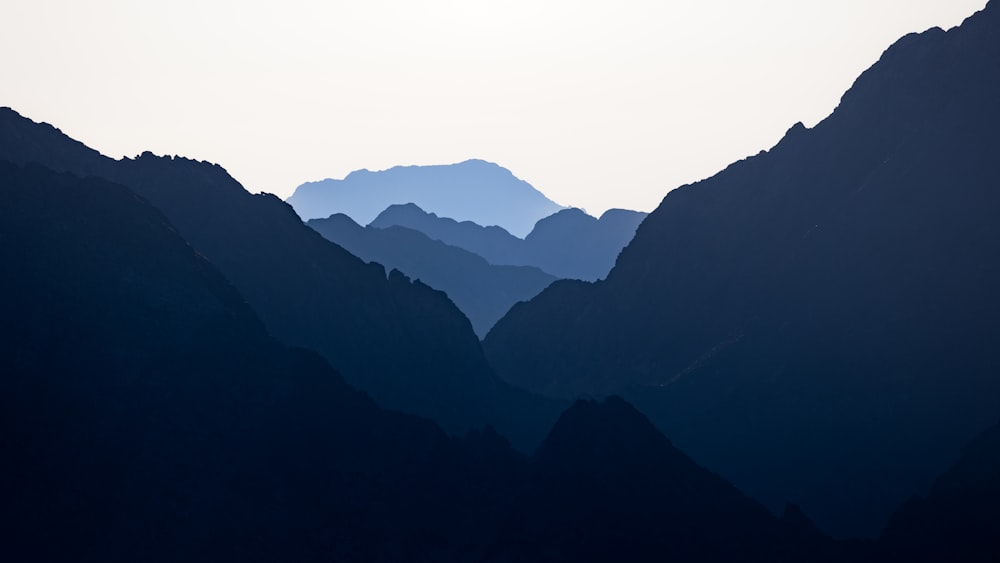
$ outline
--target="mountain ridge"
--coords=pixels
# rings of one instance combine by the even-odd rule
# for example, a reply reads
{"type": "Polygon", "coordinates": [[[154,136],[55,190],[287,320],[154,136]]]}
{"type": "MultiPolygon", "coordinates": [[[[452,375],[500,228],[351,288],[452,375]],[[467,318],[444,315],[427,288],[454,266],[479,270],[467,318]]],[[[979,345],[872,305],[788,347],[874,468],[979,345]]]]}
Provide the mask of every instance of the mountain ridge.
{"type": "Polygon", "coordinates": [[[480,255],[493,265],[533,266],[558,277],[592,281],[605,277],[613,265],[619,253],[632,237],[638,225],[648,214],[630,210],[612,209],[607,211],[598,219],[577,208],[567,208],[538,220],[525,238],[521,239],[496,226],[484,227],[472,221],[460,221],[425,211],[414,203],[390,205],[368,225],[376,227],[402,226],[423,232],[429,237],[480,255]]]}
{"type": "Polygon", "coordinates": [[[37,162],[59,171],[98,176],[125,185],[160,209],[184,238],[225,274],[264,321],[270,333],[283,343],[315,350],[336,366],[349,382],[372,395],[382,405],[433,418],[450,431],[460,433],[483,424],[492,423],[521,448],[531,448],[558,411],[557,405],[523,394],[497,379],[486,361],[469,321],[444,294],[376,265],[367,264],[304,225],[291,207],[271,194],[250,194],[219,165],[177,157],[158,157],[147,151],[134,159],[112,160],[70,139],[50,125],[39,125],[6,107],[0,111],[0,156],[16,162],[37,162]]]}

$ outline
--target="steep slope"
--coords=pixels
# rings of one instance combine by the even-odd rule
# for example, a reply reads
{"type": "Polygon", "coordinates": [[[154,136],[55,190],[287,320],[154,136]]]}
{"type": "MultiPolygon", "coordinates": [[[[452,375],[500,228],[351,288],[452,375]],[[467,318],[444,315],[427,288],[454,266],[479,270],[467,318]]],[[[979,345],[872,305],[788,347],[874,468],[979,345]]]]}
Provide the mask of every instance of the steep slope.
{"type": "Polygon", "coordinates": [[[992,345],[998,336],[994,321],[1000,310],[1000,190],[1000,139],[1000,8],[994,0],[959,28],[904,37],[854,83],[832,115],[809,131],[799,123],[773,149],[734,164],[708,180],[673,190],[643,223],[605,282],[556,282],[529,303],[516,306],[493,329],[483,344],[497,372],[513,383],[558,396],[622,392],[653,419],[684,451],[774,508],[796,501],[825,528],[840,534],[875,534],[895,505],[929,485],[965,441],[1000,413],[1000,365],[992,345]]]}
{"type": "Polygon", "coordinates": [[[995,425],[964,447],[957,462],[937,480],[927,497],[913,497],[895,512],[880,540],[885,560],[904,561],[940,561],[989,562],[1000,560],[1000,425],[995,425]]]}
{"type": "Polygon", "coordinates": [[[559,407],[515,391],[495,378],[467,319],[444,294],[393,271],[388,277],[381,266],[366,264],[305,226],[291,208],[272,195],[251,195],[219,165],[145,153],[136,159],[110,160],[47,125],[32,122],[9,109],[0,109],[0,155],[19,163],[38,162],[57,170],[104,177],[127,186],[159,207],[186,240],[224,273],[261,317],[269,332],[285,344],[317,350],[353,384],[387,407],[431,417],[453,433],[490,422],[522,448],[532,448],[555,417],[559,407]]]}
{"type": "Polygon", "coordinates": [[[358,170],[341,180],[328,179],[300,185],[287,200],[303,219],[323,218],[336,213],[344,213],[360,224],[368,224],[384,209],[393,204],[412,202],[424,209],[444,216],[473,221],[481,225],[497,225],[518,236],[526,236],[537,220],[562,209],[528,183],[515,177],[510,171],[495,164],[480,160],[469,160],[457,164],[429,166],[399,166],[381,171],[358,170]]]}
{"type": "Polygon", "coordinates": [[[491,327],[517,302],[526,301],[536,295],[556,278],[534,267],[522,266],[498,266],[487,263],[485,259],[468,251],[433,240],[421,232],[401,227],[376,228],[360,226],[346,215],[338,214],[325,219],[312,219],[306,224],[326,238],[366,261],[382,264],[388,269],[395,269],[434,288],[445,292],[471,322],[474,330],[479,337],[484,337],[491,327]]]}
{"type": "Polygon", "coordinates": [[[559,277],[592,281],[606,277],[621,251],[633,237],[637,227],[648,214],[640,212],[617,209],[608,210],[599,220],[576,208],[566,209],[539,220],[525,239],[519,239],[498,227],[483,227],[470,221],[459,221],[425,212],[413,203],[390,206],[368,225],[377,227],[402,226],[423,232],[433,239],[468,250],[485,258],[490,264],[533,266],[559,277]]]}
{"type": "Polygon", "coordinates": [[[499,437],[485,433],[458,443],[426,420],[379,410],[371,400],[352,389],[315,354],[285,349],[266,334],[261,323],[231,285],[181,238],[161,213],[126,188],[100,179],[58,174],[34,165],[22,168],[0,161],[0,261],[6,266],[0,289],[6,297],[0,307],[7,329],[0,341],[0,443],[4,456],[0,511],[5,561],[160,561],[471,560],[484,553],[524,462],[499,437]]]}
{"type": "Polygon", "coordinates": [[[529,488],[518,498],[497,547],[490,554],[491,560],[528,561],[820,561],[846,556],[846,549],[826,540],[819,533],[773,517],[763,506],[749,499],[719,477],[696,465],[658,432],[648,420],[620,398],[612,397],[603,402],[579,401],[563,414],[532,460],[529,488]]]}

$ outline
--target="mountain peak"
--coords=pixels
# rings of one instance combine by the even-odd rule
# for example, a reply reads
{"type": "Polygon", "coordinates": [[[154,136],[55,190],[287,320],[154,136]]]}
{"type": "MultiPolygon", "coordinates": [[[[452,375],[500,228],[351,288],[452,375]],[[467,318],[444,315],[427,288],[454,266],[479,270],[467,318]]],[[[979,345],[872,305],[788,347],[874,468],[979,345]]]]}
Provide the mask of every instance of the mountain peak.
{"type": "Polygon", "coordinates": [[[514,176],[510,170],[484,160],[473,159],[449,165],[399,166],[379,171],[355,171],[340,180],[329,179],[300,185],[288,200],[303,219],[325,217],[338,211],[347,214],[360,224],[369,224],[388,206],[402,202],[411,202],[428,212],[460,221],[468,220],[484,226],[498,225],[519,237],[525,236],[539,219],[563,209],[528,183],[514,176]]]}

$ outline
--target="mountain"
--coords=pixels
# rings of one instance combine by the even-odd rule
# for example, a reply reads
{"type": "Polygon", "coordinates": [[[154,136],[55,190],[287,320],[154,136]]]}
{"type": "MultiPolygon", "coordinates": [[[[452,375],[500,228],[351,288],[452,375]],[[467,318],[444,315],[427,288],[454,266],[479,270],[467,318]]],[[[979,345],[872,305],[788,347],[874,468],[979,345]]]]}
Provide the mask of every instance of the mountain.
{"type": "Polygon", "coordinates": [[[503,510],[520,458],[498,436],[481,433],[464,441],[452,440],[427,420],[380,410],[368,397],[350,388],[321,358],[307,351],[286,349],[267,334],[261,321],[219,271],[186,243],[162,213],[126,188],[95,177],[84,178],[0,161],[0,260],[6,266],[0,289],[8,297],[0,306],[7,328],[0,345],[0,447],[4,453],[0,526],[4,531],[3,556],[10,561],[281,561],[422,559],[469,560],[489,546],[490,514],[503,510]],[[508,474],[493,471],[497,463],[512,471],[508,474]]]}
{"type": "Polygon", "coordinates": [[[903,505],[878,546],[830,541],[793,506],[780,519],[680,452],[646,418],[620,398],[579,401],[563,413],[534,455],[526,459],[490,428],[452,439],[428,420],[384,410],[350,387],[317,354],[281,346],[222,274],[185,241],[163,213],[128,188],[108,181],[0,161],[0,260],[8,272],[0,280],[2,316],[12,328],[0,342],[0,447],[4,453],[0,526],[5,531],[4,556],[13,560],[76,561],[313,561],[323,559],[346,561],[799,561],[992,560],[996,554],[1000,427],[995,426],[969,445],[928,496],[903,505]]]}
{"type": "Polygon", "coordinates": [[[899,561],[939,561],[990,562],[1000,560],[1000,424],[993,426],[966,446],[955,464],[936,480],[927,497],[913,497],[895,512],[880,540],[884,559],[899,561]]]}
{"type": "Polygon", "coordinates": [[[344,213],[360,224],[367,224],[389,205],[412,202],[427,210],[444,216],[470,220],[482,225],[497,225],[518,236],[526,236],[537,220],[562,209],[528,183],[515,177],[510,171],[495,164],[480,160],[468,160],[457,164],[428,166],[399,166],[381,171],[360,170],[351,173],[341,180],[329,179],[301,184],[287,200],[303,219],[324,218],[336,213],[344,213]]]}
{"type": "Polygon", "coordinates": [[[556,278],[536,268],[527,266],[498,266],[489,264],[485,259],[466,250],[437,241],[418,231],[402,227],[377,228],[360,226],[346,215],[338,214],[325,219],[312,219],[306,224],[326,238],[366,261],[379,263],[390,269],[395,269],[436,289],[442,290],[469,319],[476,334],[482,339],[489,330],[515,303],[527,300],[536,295],[556,278]]]}
{"type": "Polygon", "coordinates": [[[492,264],[505,265],[534,266],[559,277],[592,281],[604,278],[613,266],[620,252],[628,243],[647,213],[618,209],[609,210],[597,219],[576,208],[562,210],[538,221],[526,238],[520,239],[498,227],[483,227],[470,221],[461,222],[424,211],[414,204],[397,204],[387,208],[368,225],[377,227],[402,226],[423,232],[431,238],[479,254],[492,264]]]}
{"type": "Polygon", "coordinates": [[[838,535],[876,535],[890,513],[905,499],[927,488],[965,442],[1000,414],[1000,362],[995,352],[1000,301],[1000,169],[995,158],[1000,149],[1000,7],[995,1],[948,33],[937,28],[902,38],[853,84],[833,113],[810,130],[797,123],[774,148],[734,164],[707,180],[673,190],[641,225],[604,282],[557,281],[530,302],[514,306],[483,342],[496,372],[513,384],[559,397],[621,393],[644,412],[684,451],[776,511],[788,500],[801,506],[823,528],[838,535]]]}
{"type": "MultiPolygon", "coordinates": [[[[23,167],[0,160],[0,260],[7,267],[0,288],[8,298],[0,308],[11,329],[0,342],[0,446],[5,454],[0,513],[6,558],[18,561],[317,561],[481,561],[503,551],[503,527],[516,520],[515,499],[529,503],[535,490],[533,464],[488,427],[461,439],[450,438],[430,421],[381,409],[367,397],[351,388],[317,354],[281,346],[222,274],[182,238],[163,213],[125,187],[99,178],[57,173],[34,164],[23,167]]],[[[608,436],[632,429],[634,414],[623,404],[578,421],[568,412],[538,457],[548,472],[575,465],[579,447],[559,448],[564,435],[585,437],[598,427],[608,436]]],[[[708,479],[696,492],[727,502],[709,509],[747,513],[746,521],[720,514],[754,530],[775,526],[769,515],[719,480],[708,479]]],[[[601,518],[601,506],[588,500],[589,490],[580,490],[577,504],[595,516],[594,526],[608,526],[613,513],[601,518]]],[[[676,471],[658,474],[667,482],[697,469],[682,464],[676,471]]],[[[608,471],[628,472],[632,465],[616,469],[616,458],[600,459],[608,471]]],[[[621,439],[665,442],[653,433],[621,439]]],[[[822,537],[812,539],[807,552],[827,547],[822,537]]],[[[552,515],[553,526],[573,515],[552,515]]],[[[776,540],[767,550],[784,549],[780,536],[776,540]]],[[[581,540],[601,529],[580,530],[581,540]]]]}
{"type": "Polygon", "coordinates": [[[367,264],[305,226],[290,207],[270,194],[251,195],[219,166],[181,158],[158,157],[146,152],[135,159],[112,160],[69,138],[51,126],[32,122],[9,108],[0,109],[0,157],[16,163],[37,162],[55,170],[102,177],[126,186],[161,210],[180,234],[231,281],[264,322],[269,333],[285,344],[316,350],[338,369],[349,382],[368,393],[382,406],[431,417],[450,431],[460,433],[490,423],[520,447],[527,450],[539,442],[559,411],[560,404],[529,396],[497,380],[486,361],[470,323],[444,294],[393,271],[387,276],[382,266],[367,264]]]}
{"type": "Polygon", "coordinates": [[[698,466],[676,448],[642,415],[620,398],[612,397],[602,402],[579,401],[564,413],[531,460],[529,486],[515,503],[490,559],[500,561],[799,561],[848,560],[846,547],[835,545],[817,532],[802,529],[772,516],[763,506],[745,496],[721,478],[698,466]]]}

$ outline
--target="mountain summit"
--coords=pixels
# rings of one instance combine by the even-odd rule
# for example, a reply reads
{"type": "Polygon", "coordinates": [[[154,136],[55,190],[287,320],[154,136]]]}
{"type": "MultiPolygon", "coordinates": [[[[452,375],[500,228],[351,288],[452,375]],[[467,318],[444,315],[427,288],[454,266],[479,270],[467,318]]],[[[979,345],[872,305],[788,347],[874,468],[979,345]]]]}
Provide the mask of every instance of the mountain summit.
{"type": "Polygon", "coordinates": [[[415,203],[423,209],[442,216],[471,221],[486,226],[497,225],[522,238],[529,233],[537,221],[563,208],[526,182],[517,178],[508,170],[496,164],[481,160],[468,160],[457,164],[425,166],[399,166],[381,171],[358,170],[341,180],[331,179],[301,184],[287,200],[304,220],[327,217],[337,213],[344,213],[362,225],[370,223],[381,211],[394,204],[415,203]]]}

